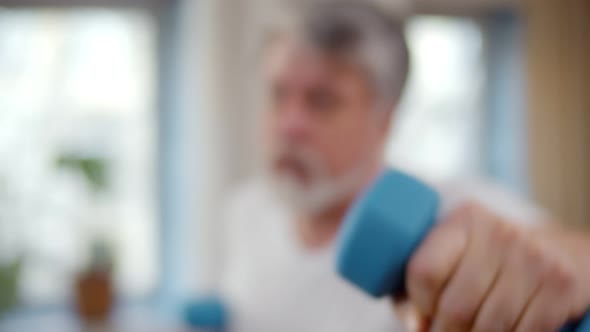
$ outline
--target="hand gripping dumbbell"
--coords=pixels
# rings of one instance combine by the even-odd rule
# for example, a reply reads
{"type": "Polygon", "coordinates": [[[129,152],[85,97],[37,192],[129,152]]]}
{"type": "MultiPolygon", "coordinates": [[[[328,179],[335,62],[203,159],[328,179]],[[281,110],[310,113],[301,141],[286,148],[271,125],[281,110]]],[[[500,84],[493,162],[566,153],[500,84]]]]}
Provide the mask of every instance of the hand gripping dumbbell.
{"type": "MultiPolygon", "coordinates": [[[[338,273],[353,284],[374,297],[380,297],[405,293],[405,274],[408,261],[421,242],[434,225],[438,212],[439,198],[437,193],[419,181],[398,171],[386,170],[380,176],[353,205],[345,218],[339,237],[337,264],[338,273]]],[[[581,322],[573,322],[562,328],[560,332],[590,332],[590,311],[581,322]]]]}

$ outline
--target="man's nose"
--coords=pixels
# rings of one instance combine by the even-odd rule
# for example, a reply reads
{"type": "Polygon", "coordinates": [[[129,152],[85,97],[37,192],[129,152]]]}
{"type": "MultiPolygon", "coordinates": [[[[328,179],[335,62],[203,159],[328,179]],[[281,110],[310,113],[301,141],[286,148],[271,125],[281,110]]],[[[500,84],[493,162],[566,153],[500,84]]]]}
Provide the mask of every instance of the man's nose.
{"type": "Polygon", "coordinates": [[[307,140],[309,136],[311,123],[308,113],[304,108],[298,105],[294,105],[284,110],[279,121],[279,131],[281,136],[291,142],[298,142],[307,140]]]}

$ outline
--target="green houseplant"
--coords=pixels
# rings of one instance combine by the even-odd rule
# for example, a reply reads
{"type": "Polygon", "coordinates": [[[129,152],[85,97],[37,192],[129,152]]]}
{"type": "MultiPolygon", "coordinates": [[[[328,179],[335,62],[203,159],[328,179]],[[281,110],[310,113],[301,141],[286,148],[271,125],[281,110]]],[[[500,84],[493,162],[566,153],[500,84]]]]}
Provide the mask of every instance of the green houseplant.
{"type": "MultiPolygon", "coordinates": [[[[89,263],[77,277],[75,288],[76,306],[81,319],[90,324],[99,323],[107,320],[114,303],[114,289],[111,276],[112,272],[114,257],[111,246],[108,240],[99,236],[95,236],[90,245],[90,256],[89,263]]],[[[85,180],[93,197],[107,190],[109,185],[107,162],[104,158],[84,156],[75,154],[64,154],[57,159],[56,163],[59,168],[79,172],[85,180]]]]}
{"type": "Polygon", "coordinates": [[[17,259],[11,263],[0,265],[0,318],[6,312],[14,308],[18,303],[18,284],[22,263],[22,259],[17,259]]]}

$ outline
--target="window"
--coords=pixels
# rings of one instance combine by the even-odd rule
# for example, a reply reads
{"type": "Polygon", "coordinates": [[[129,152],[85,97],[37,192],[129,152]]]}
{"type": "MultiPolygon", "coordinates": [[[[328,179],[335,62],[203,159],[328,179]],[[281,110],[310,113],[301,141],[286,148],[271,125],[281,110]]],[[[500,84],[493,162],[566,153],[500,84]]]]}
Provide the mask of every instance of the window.
{"type": "Polygon", "coordinates": [[[156,285],[158,263],[156,175],[156,148],[157,144],[155,100],[156,92],[156,25],[152,16],[140,10],[122,9],[31,9],[0,9],[0,265],[21,257],[24,264],[20,280],[21,297],[25,304],[63,303],[71,294],[72,284],[76,275],[87,263],[89,248],[97,241],[106,242],[114,254],[116,285],[124,296],[143,296],[156,285]]]}
{"type": "Polygon", "coordinates": [[[480,121],[484,106],[482,101],[485,78],[482,44],[482,31],[478,24],[467,18],[425,16],[412,19],[407,26],[408,40],[413,62],[406,93],[394,119],[392,135],[386,153],[388,161],[395,165],[439,179],[468,174],[478,174],[481,170],[479,150],[481,141],[480,121]]]}

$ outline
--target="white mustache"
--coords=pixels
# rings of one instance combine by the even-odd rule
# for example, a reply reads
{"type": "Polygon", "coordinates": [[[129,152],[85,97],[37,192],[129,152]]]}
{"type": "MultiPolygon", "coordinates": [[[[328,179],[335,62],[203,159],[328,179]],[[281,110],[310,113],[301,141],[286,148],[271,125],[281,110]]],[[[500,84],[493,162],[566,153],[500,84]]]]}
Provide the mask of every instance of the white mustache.
{"type": "Polygon", "coordinates": [[[278,163],[286,162],[295,164],[296,167],[298,167],[312,180],[325,177],[329,174],[325,164],[318,153],[310,149],[291,146],[278,151],[275,161],[278,163]]]}

